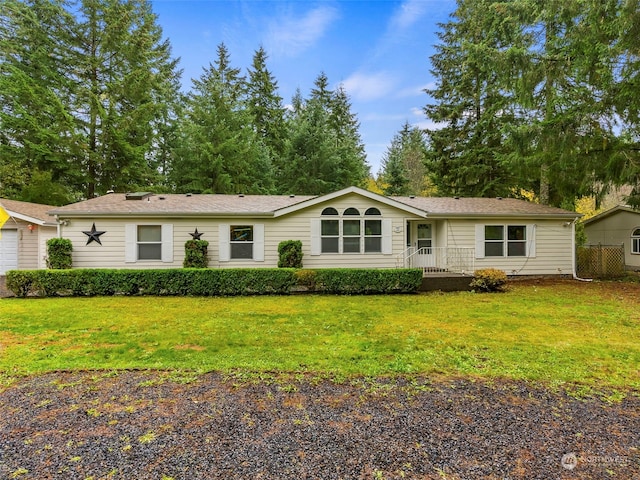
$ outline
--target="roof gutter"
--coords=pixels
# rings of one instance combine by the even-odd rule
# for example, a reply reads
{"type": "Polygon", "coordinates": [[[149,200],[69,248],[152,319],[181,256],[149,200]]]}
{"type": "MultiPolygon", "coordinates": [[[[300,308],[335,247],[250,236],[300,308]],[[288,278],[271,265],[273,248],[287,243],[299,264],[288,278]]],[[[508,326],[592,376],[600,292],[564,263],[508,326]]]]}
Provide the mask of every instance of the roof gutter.
{"type": "Polygon", "coordinates": [[[493,218],[517,218],[540,219],[574,219],[575,222],[583,215],[571,213],[540,214],[526,213],[475,213],[471,214],[467,213],[427,213],[427,218],[438,219],[449,219],[453,218],[462,219],[493,218]]]}
{"type": "Polygon", "coordinates": [[[102,218],[118,218],[134,216],[139,217],[193,217],[216,218],[239,217],[264,218],[270,218],[274,217],[274,212],[225,212],[212,214],[210,213],[201,213],[172,211],[154,212],[134,212],[130,211],[124,212],[111,212],[107,213],[93,212],[63,212],[54,210],[49,213],[54,214],[57,219],[62,218],[93,218],[97,217],[102,218]]]}

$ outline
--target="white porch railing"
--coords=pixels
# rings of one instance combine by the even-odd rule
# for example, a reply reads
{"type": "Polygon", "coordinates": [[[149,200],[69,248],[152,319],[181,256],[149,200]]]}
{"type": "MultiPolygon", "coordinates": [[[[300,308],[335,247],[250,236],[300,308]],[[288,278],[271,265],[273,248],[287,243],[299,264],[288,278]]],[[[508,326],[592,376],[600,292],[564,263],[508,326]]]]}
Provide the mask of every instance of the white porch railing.
{"type": "Polygon", "coordinates": [[[430,273],[445,273],[472,274],[474,271],[475,255],[475,249],[471,247],[425,247],[418,249],[410,247],[397,257],[397,264],[406,268],[421,268],[425,274],[430,273]]]}

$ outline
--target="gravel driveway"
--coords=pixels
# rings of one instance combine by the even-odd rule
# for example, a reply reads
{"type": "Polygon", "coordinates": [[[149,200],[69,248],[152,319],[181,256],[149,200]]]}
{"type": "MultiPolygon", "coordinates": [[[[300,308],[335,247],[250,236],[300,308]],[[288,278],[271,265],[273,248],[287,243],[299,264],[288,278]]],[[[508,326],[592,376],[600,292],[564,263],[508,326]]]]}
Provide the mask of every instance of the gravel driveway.
{"type": "Polygon", "coordinates": [[[640,478],[640,396],[629,391],[624,399],[610,403],[600,398],[584,398],[522,382],[416,378],[334,381],[305,376],[264,379],[228,377],[213,373],[190,377],[161,372],[88,372],[80,373],[55,373],[23,379],[0,392],[0,478],[49,479],[401,479],[559,479],[640,478]]]}

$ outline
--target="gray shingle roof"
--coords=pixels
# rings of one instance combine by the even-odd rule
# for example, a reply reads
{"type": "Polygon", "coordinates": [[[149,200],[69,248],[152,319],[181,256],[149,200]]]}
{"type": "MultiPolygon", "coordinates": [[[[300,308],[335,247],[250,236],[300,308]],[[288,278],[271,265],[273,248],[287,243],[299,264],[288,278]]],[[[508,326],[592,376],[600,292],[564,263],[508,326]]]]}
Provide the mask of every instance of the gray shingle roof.
{"type": "Polygon", "coordinates": [[[42,221],[44,223],[55,223],[53,218],[46,213],[56,207],[48,205],[12,200],[0,198],[0,205],[9,212],[13,212],[42,221]]]}
{"type": "MultiPolygon", "coordinates": [[[[53,208],[50,214],[79,216],[100,215],[127,215],[134,214],[142,216],[241,216],[245,215],[262,216],[271,216],[278,211],[289,207],[288,212],[307,206],[317,201],[322,201],[322,197],[306,196],[251,195],[187,194],[151,194],[140,200],[128,200],[124,193],[114,193],[62,207],[53,208]]],[[[510,198],[460,198],[434,197],[385,197],[363,191],[364,194],[401,208],[405,205],[425,212],[427,217],[462,216],[562,216],[576,218],[578,214],[561,209],[510,198]]],[[[343,192],[359,191],[354,186],[343,192]]]]}
{"type": "Polygon", "coordinates": [[[144,215],[175,215],[179,216],[198,215],[218,215],[222,216],[243,215],[268,215],[279,209],[299,203],[314,197],[308,196],[243,195],[198,194],[154,194],[140,200],[127,200],[124,193],[112,193],[103,196],[62,207],[55,208],[49,213],[61,215],[67,214],[84,215],[98,214],[103,215],[137,214],[144,215]]]}
{"type": "Polygon", "coordinates": [[[538,204],[523,200],[508,198],[469,198],[463,197],[459,198],[445,197],[390,197],[402,203],[418,208],[427,212],[428,216],[548,216],[559,216],[578,217],[579,214],[562,209],[538,204]]]}

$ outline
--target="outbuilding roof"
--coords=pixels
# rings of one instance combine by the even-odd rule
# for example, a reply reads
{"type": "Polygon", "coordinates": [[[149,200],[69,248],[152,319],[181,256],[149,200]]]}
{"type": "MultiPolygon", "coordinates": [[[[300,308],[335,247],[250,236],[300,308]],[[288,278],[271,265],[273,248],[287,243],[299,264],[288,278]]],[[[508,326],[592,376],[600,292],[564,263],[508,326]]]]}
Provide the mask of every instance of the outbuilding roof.
{"type": "Polygon", "coordinates": [[[614,207],[585,220],[583,221],[584,225],[588,225],[594,223],[596,223],[606,218],[619,212],[627,212],[636,214],[640,215],[640,211],[626,205],[619,205],[614,207]]]}
{"type": "Polygon", "coordinates": [[[42,225],[48,224],[55,225],[55,220],[47,213],[52,209],[57,207],[49,205],[40,204],[0,198],[0,204],[9,214],[11,216],[25,221],[42,225]]]}
{"type": "Polygon", "coordinates": [[[345,189],[322,196],[277,195],[168,194],[155,194],[139,192],[133,194],[113,193],[92,199],[52,209],[49,213],[53,215],[66,216],[91,216],[95,215],[112,216],[130,215],[149,216],[280,216],[346,195],[355,193],[373,200],[404,210],[408,213],[425,217],[476,217],[481,216],[504,217],[555,217],[578,218],[579,214],[558,208],[510,198],[461,198],[439,197],[387,197],[355,187],[350,187],[345,189]]]}

